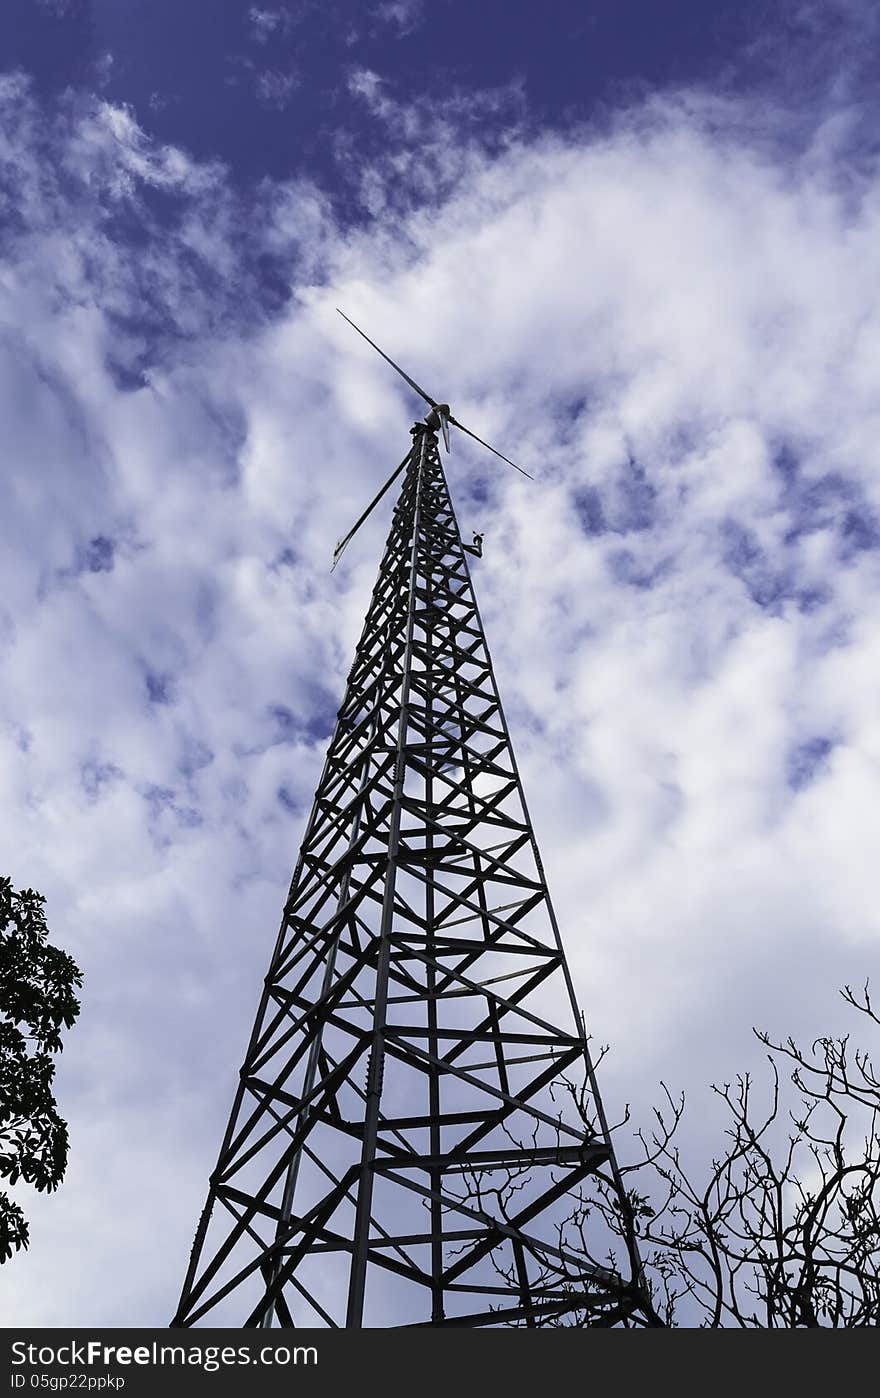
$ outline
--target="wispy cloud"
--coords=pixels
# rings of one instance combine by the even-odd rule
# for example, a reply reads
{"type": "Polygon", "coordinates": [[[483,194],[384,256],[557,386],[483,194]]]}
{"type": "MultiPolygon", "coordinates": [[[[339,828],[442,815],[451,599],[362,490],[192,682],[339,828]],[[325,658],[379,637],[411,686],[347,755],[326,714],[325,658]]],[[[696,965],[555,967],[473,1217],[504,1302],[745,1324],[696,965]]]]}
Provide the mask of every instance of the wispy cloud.
{"type": "Polygon", "coordinates": [[[288,104],[293,93],[299,84],[299,76],[293,71],[265,70],[255,75],[255,87],[260,102],[266,106],[282,111],[288,104]]]}
{"type": "Polygon", "coordinates": [[[262,45],[287,35],[301,19],[306,6],[301,4],[296,6],[284,5],[272,7],[251,6],[247,13],[250,40],[262,45]]]}
{"type": "Polygon", "coordinates": [[[515,79],[503,87],[476,92],[450,91],[441,99],[424,97],[404,100],[394,91],[394,84],[370,68],[356,67],[348,73],[347,90],[371,121],[369,130],[361,123],[356,131],[342,126],[336,133],[335,150],[338,163],[348,175],[347,184],[359,198],[362,210],[374,216],[411,211],[425,204],[437,205],[445,201],[457,184],[472,177],[490,159],[497,157],[523,139],[527,113],[522,83],[515,79]],[[350,178],[358,170],[358,179],[350,178]]]}
{"type": "Polygon", "coordinates": [[[422,19],[424,9],[423,0],[385,0],[372,9],[371,13],[379,23],[389,27],[400,37],[413,32],[418,28],[422,19]]]}
{"type": "Polygon", "coordinates": [[[61,17],[67,14],[77,6],[79,0],[36,0],[36,5],[41,9],[53,15],[61,17]]]}

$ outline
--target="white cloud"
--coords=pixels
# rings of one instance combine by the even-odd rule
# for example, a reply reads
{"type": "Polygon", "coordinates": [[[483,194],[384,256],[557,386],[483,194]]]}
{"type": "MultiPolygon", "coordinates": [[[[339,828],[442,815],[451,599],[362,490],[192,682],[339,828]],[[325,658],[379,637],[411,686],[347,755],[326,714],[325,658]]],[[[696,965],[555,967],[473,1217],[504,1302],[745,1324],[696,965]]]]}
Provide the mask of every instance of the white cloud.
{"type": "Polygon", "coordinates": [[[364,209],[373,215],[409,211],[426,202],[433,208],[461,183],[468,182],[484,168],[490,149],[496,155],[512,146],[522,134],[526,109],[523,84],[517,78],[500,87],[475,92],[452,89],[441,97],[397,97],[394,84],[370,68],[352,67],[346,79],[347,93],[358,101],[381,133],[381,152],[365,163],[359,160],[351,132],[344,127],[337,131],[334,144],[337,158],[346,169],[351,184],[356,187],[352,167],[360,163],[360,198],[364,209]]]}
{"type": "MultiPolygon", "coordinates": [[[[4,80],[0,172],[17,191],[21,224],[8,234],[0,290],[0,386],[8,459],[0,633],[0,836],[8,875],[47,893],[50,925],[87,971],[83,1015],[62,1058],[58,1092],[72,1125],[71,1177],[55,1197],[27,1199],[33,1248],[0,1274],[8,1324],[164,1323],[174,1302],[321,757],[375,570],[387,516],[372,521],[331,580],[331,547],[405,448],[414,400],[333,312],[337,302],[465,422],[541,475],[534,487],[457,437],[448,469],[463,529],[485,528],[485,556],[474,572],[498,677],[580,996],[596,1036],[615,1045],[602,1076],[612,1117],[623,1100],[651,1101],[659,1077],[691,1088],[754,1063],[750,1024],[810,1035],[836,1027],[833,987],[871,972],[879,932],[872,878],[880,745],[874,690],[880,661],[877,430],[879,182],[873,169],[845,188],[821,141],[786,165],[750,122],[690,100],[653,105],[602,134],[511,141],[490,160],[472,139],[462,162],[449,114],[429,167],[456,169],[447,196],[388,224],[342,234],[314,190],[265,187],[259,209],[241,209],[221,169],[149,143],[130,112],[103,104],[44,113],[19,79],[4,80]],[[294,296],[283,312],[254,312],[256,252],[289,267],[294,296]],[[163,225],[149,211],[155,190],[178,202],[163,225]]],[[[376,208],[385,208],[413,153],[372,170],[376,208]]],[[[382,116],[383,88],[362,75],[360,93],[382,116]]]]}
{"type": "Polygon", "coordinates": [[[423,0],[383,0],[383,2],[375,6],[371,13],[381,24],[389,27],[401,38],[419,28],[423,14],[423,0]]]}
{"type": "Polygon", "coordinates": [[[77,0],[36,0],[38,7],[58,17],[64,17],[73,7],[77,0]]]}
{"type": "Polygon", "coordinates": [[[250,26],[249,37],[256,43],[265,44],[274,38],[283,36],[288,33],[296,21],[297,15],[291,7],[284,5],[276,7],[265,7],[253,6],[248,10],[247,17],[250,26]]]}
{"type": "Polygon", "coordinates": [[[292,94],[299,84],[299,76],[293,71],[266,70],[256,75],[255,85],[258,97],[263,105],[282,111],[288,104],[292,94]]]}

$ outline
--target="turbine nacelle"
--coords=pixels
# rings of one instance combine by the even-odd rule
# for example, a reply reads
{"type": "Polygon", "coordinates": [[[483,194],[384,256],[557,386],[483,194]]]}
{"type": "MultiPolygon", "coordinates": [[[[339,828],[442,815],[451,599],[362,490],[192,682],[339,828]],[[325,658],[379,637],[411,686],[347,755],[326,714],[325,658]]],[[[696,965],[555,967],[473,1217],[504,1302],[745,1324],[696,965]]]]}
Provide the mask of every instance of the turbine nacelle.
{"type": "Polygon", "coordinates": [[[441,432],[443,440],[447,453],[450,449],[450,443],[449,424],[452,420],[449,404],[435,404],[425,417],[425,421],[429,428],[435,431],[439,428],[441,432]]]}
{"type": "MultiPolygon", "coordinates": [[[[446,450],[450,449],[450,425],[455,426],[529,479],[534,479],[525,470],[482,439],[452,416],[448,403],[439,403],[386,354],[343,312],[337,306],[337,311],[401,376],[407,383],[430,407],[424,420],[430,431],[440,431],[446,450]]],[[[401,474],[409,459],[409,454],[392,474],[349,532],[336,546],[331,571],[334,569],[348,543],[397,477],[401,474]]]]}
{"type": "Polygon", "coordinates": [[[534,479],[530,474],[452,416],[448,403],[439,403],[430,395],[396,363],[352,321],[337,307],[338,313],[372,346],[401,376],[418,395],[428,404],[431,411],[425,419],[429,426],[439,426],[448,450],[448,425],[455,426],[529,479],[534,479]]]}

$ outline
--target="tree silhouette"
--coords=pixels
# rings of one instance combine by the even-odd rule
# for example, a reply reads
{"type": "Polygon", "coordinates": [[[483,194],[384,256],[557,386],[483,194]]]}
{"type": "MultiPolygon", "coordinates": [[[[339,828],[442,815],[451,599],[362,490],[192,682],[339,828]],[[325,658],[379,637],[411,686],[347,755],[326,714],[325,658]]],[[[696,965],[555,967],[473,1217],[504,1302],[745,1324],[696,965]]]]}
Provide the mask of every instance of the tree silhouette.
{"type": "MultiPolygon", "coordinates": [[[[64,1177],[68,1152],[68,1128],[58,1113],[52,1089],[55,1067],[52,1055],[61,1050],[61,1030],[73,1025],[81,1007],[74,992],[82,983],[82,974],[70,955],[49,943],[42,896],[31,889],[14,891],[9,878],[0,878],[0,1177],[14,1186],[20,1178],[42,1191],[53,1191],[64,1177]]],[[[20,1207],[0,1191],[0,1264],[28,1244],[28,1225],[20,1207]]]]}
{"type": "MultiPolygon", "coordinates": [[[[770,1081],[764,1107],[756,1106],[754,1084],[748,1073],[713,1089],[729,1114],[724,1147],[698,1179],[686,1165],[676,1139],[686,1104],[663,1087],[666,1100],[650,1132],[637,1130],[638,1158],[625,1163],[620,1134],[630,1115],[612,1128],[619,1166],[594,1172],[558,1221],[555,1247],[528,1246],[530,1294],[545,1303],[559,1301],[559,1312],[517,1319],[515,1326],[576,1327],[589,1323],[589,1309],[570,1304],[591,1293],[597,1268],[618,1279],[620,1304],[609,1320],[626,1326],[726,1328],[859,1328],[880,1326],[880,1079],[866,1050],[850,1048],[849,1036],[817,1038],[809,1049],[753,1031],[768,1051],[770,1081]]],[[[465,1181],[466,1193],[506,1222],[512,1217],[527,1174],[525,1168],[487,1186],[476,1173],[465,1181]]],[[[562,1078],[555,1089],[573,1100],[590,1134],[602,1135],[590,1094],[562,1078]]],[[[880,1024],[867,984],[859,995],[846,986],[842,997],[874,1027],[880,1024]]],[[[495,1264],[509,1284],[514,1275],[513,1264],[495,1264]]]]}
{"type": "MultiPolygon", "coordinates": [[[[790,1039],[775,1042],[767,1032],[753,1031],[768,1050],[771,1080],[768,1105],[756,1109],[752,1081],[747,1073],[731,1084],[712,1087],[728,1111],[727,1145],[698,1185],[685,1169],[673,1138],[685,1105],[668,1094],[665,1113],[658,1110],[652,1135],[637,1133],[645,1157],[629,1169],[654,1172],[663,1194],[659,1202],[641,1191],[631,1191],[632,1227],[640,1237],[647,1283],[668,1324],[694,1324],[712,1328],[859,1328],[880,1326],[880,1082],[867,1050],[850,1048],[849,1036],[817,1038],[807,1051],[790,1039]],[[790,1089],[781,1082],[780,1066],[784,1068],[790,1089]]],[[[842,997],[874,1026],[880,1025],[867,984],[859,996],[846,985],[842,997]]]]}

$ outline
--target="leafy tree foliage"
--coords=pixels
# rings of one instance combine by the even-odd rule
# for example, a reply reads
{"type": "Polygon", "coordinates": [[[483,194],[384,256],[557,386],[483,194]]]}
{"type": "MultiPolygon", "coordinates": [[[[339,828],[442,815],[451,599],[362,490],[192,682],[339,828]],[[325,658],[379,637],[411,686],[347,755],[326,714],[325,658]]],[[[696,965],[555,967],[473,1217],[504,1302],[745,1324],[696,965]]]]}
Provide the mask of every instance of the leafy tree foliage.
{"type": "MultiPolygon", "coordinates": [[[[72,1026],[81,1008],[74,991],[82,984],[82,974],[70,955],[49,943],[42,896],[31,889],[15,891],[8,878],[0,878],[0,1177],[13,1185],[22,1179],[42,1191],[53,1191],[64,1177],[68,1153],[68,1128],[58,1113],[52,1088],[55,1070],[53,1055],[62,1049],[61,1031],[72,1026]]],[[[0,1191],[0,1264],[28,1244],[28,1225],[20,1207],[0,1191]]]]}

